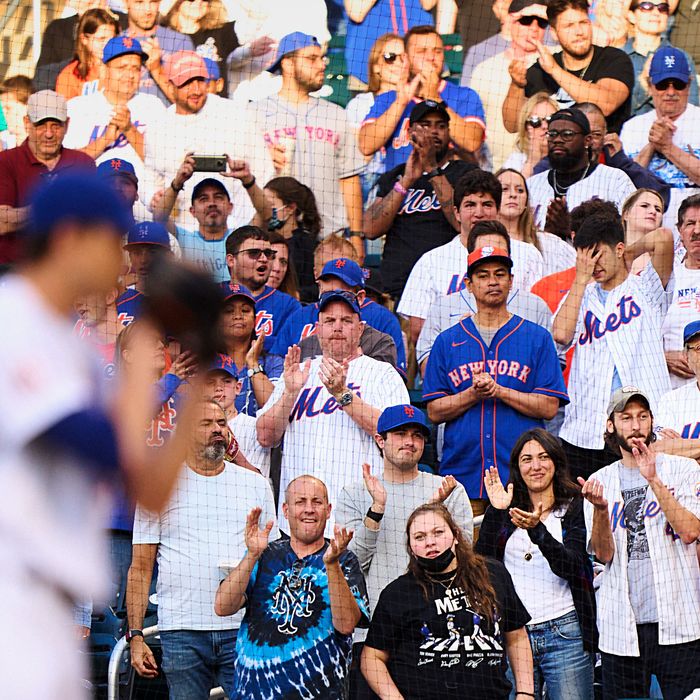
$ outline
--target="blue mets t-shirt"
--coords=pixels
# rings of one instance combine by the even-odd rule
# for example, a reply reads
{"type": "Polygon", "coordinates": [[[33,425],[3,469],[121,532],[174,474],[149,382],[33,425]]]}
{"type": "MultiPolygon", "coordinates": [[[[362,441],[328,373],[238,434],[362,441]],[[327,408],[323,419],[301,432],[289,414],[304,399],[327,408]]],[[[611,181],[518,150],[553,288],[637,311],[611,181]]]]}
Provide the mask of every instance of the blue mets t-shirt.
{"type": "MultiPolygon", "coordinates": [[[[328,543],[315,553],[299,559],[292,549],[288,539],[280,539],[270,544],[261,557],[252,573],[246,593],[247,601],[245,614],[237,639],[233,699],[268,698],[278,700],[340,700],[346,696],[348,672],[352,645],[352,635],[341,634],[333,628],[327,577],[323,557],[328,543]]],[[[362,615],[359,626],[368,626],[369,607],[364,579],[356,555],[346,550],[340,557],[340,565],[362,615]]]]}

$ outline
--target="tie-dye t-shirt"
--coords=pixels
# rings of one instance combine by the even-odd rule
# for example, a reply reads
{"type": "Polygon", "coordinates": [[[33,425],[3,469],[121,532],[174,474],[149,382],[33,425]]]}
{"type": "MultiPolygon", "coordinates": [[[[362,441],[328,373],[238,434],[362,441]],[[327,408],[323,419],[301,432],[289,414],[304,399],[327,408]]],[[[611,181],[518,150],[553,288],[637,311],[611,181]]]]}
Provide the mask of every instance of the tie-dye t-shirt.
{"type": "MultiPolygon", "coordinates": [[[[238,635],[233,697],[237,699],[283,700],[304,699],[339,700],[345,697],[352,645],[352,635],[339,634],[333,627],[327,576],[323,558],[327,543],[317,552],[300,559],[291,548],[289,540],[281,539],[270,544],[256,565],[246,592],[247,599],[246,612],[238,635]]],[[[368,626],[369,608],[364,579],[356,555],[346,550],[340,557],[340,565],[362,615],[359,626],[368,626]]]]}

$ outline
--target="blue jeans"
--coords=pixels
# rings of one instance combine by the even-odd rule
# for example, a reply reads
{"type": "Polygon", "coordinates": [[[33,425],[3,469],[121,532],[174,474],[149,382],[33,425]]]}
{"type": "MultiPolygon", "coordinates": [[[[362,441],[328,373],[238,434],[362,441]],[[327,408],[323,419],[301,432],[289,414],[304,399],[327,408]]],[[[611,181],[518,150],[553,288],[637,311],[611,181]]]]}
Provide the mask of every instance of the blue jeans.
{"type": "Polygon", "coordinates": [[[211,688],[222,686],[228,696],[232,697],[237,630],[213,631],[166,631],[160,633],[162,652],[162,668],[168,683],[170,700],[208,700],[211,688]]]}
{"type": "Polygon", "coordinates": [[[527,626],[533,655],[535,695],[538,699],[542,697],[544,683],[546,685],[546,697],[550,700],[593,700],[594,656],[583,649],[581,630],[576,612],[573,611],[556,619],[541,623],[527,626]]]}

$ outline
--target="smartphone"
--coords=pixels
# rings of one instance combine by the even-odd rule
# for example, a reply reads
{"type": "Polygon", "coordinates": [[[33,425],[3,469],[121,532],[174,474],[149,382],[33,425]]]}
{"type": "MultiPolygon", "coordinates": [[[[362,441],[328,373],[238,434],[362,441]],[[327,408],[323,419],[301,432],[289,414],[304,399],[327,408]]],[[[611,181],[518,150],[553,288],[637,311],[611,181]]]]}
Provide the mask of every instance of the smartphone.
{"type": "Polygon", "coordinates": [[[194,169],[195,172],[214,172],[218,173],[226,171],[227,167],[227,160],[225,156],[221,155],[192,155],[195,162],[194,169]]]}

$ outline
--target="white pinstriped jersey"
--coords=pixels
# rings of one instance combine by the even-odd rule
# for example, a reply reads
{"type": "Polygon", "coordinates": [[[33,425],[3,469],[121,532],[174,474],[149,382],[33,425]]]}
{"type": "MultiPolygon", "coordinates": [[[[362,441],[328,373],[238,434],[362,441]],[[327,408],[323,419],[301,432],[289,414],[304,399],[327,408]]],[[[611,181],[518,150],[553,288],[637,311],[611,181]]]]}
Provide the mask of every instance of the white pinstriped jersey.
{"type": "Polygon", "coordinates": [[[589,449],[603,449],[607,407],[612,393],[614,371],[616,368],[622,386],[631,385],[638,387],[649,397],[653,411],[660,397],[671,388],[661,337],[661,323],[667,309],[669,296],[653,266],[649,264],[640,275],[631,275],[621,284],[610,291],[604,304],[599,297],[598,284],[589,284],[584,293],[572,342],[575,346],[568,387],[571,402],[567,407],[559,437],[574,445],[589,449]]]}
{"type": "Polygon", "coordinates": [[[655,424],[662,428],[669,428],[679,433],[683,438],[696,439],[700,438],[700,391],[697,380],[691,380],[688,384],[664,394],[659,401],[658,410],[655,416],[655,424]]]}
{"type": "MultiPolygon", "coordinates": [[[[411,272],[400,300],[397,310],[400,315],[417,317],[423,319],[427,318],[430,306],[443,296],[455,293],[465,288],[468,252],[457,235],[451,242],[427,252],[419,259],[411,272]]],[[[511,255],[513,262],[513,287],[527,291],[543,276],[544,262],[541,254],[534,245],[511,239],[511,255]]]]}

